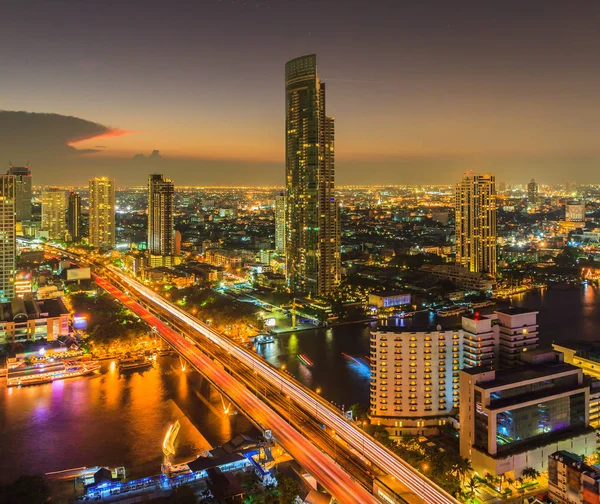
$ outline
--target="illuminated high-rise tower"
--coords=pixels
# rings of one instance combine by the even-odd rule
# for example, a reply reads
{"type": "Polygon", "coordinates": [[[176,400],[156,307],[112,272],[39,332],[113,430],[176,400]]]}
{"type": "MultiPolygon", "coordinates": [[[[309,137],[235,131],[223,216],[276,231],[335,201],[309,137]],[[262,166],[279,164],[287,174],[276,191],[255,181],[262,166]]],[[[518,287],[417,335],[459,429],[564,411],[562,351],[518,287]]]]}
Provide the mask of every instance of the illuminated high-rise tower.
{"type": "Polygon", "coordinates": [[[528,183],[527,189],[528,193],[527,191],[528,204],[533,207],[537,205],[538,201],[538,197],[539,189],[538,185],[534,179],[530,179],[532,180],[528,183]]]}
{"type": "Polygon", "coordinates": [[[455,213],[456,221],[456,262],[466,267],[471,271],[488,273],[492,275],[496,275],[497,251],[496,212],[496,197],[495,176],[488,174],[466,174],[456,188],[455,213]]]}
{"type": "Polygon", "coordinates": [[[8,175],[15,175],[15,199],[16,221],[19,222],[31,220],[32,210],[32,181],[31,172],[28,166],[20,167],[9,165],[8,175]]]}
{"type": "Polygon", "coordinates": [[[15,206],[16,178],[12,175],[0,175],[0,301],[5,302],[10,300],[15,297],[16,252],[16,211],[15,206]]]}
{"type": "Polygon", "coordinates": [[[116,240],[115,221],[115,192],[114,181],[105,177],[89,179],[89,240],[91,245],[98,248],[114,248],[116,240]]]}
{"type": "Polygon", "coordinates": [[[286,228],[285,201],[285,194],[281,193],[275,197],[275,249],[278,254],[285,254],[286,228]]]}
{"type": "Polygon", "coordinates": [[[334,191],[334,119],[325,115],[325,85],[320,80],[317,73],[316,55],[307,55],[288,62],[285,67],[286,101],[286,256],[287,283],[290,289],[296,292],[308,292],[320,295],[329,295],[340,280],[340,233],[339,210],[334,191]]]}
{"type": "Polygon", "coordinates": [[[49,187],[51,188],[45,188],[42,192],[41,225],[43,230],[47,231],[50,239],[55,240],[65,240],[66,234],[66,223],[67,201],[66,193],[63,189],[49,187]]]}
{"type": "Polygon", "coordinates": [[[80,194],[71,191],[68,198],[67,228],[71,241],[79,241],[81,237],[81,205],[80,194]]]}
{"type": "Polygon", "coordinates": [[[161,174],[152,174],[149,176],[148,189],[148,241],[147,245],[149,254],[149,261],[151,266],[170,266],[175,262],[176,248],[174,222],[174,185],[172,181],[163,177],[161,174]]]}

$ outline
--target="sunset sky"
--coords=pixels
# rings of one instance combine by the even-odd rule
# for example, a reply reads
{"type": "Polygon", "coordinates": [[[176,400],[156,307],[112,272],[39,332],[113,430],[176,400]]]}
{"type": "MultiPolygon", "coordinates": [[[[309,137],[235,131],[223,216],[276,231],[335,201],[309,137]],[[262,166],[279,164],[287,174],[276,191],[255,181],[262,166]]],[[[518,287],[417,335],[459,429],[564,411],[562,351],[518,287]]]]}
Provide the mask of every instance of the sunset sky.
{"type": "Polygon", "coordinates": [[[533,176],[541,182],[600,182],[600,3],[596,0],[565,1],[543,0],[432,1],[428,0],[317,0],[81,1],[41,2],[3,1],[0,37],[0,110],[58,114],[53,116],[0,113],[0,163],[20,165],[29,159],[35,183],[84,183],[90,176],[113,175],[119,184],[143,184],[149,170],[159,169],[180,184],[207,184],[284,183],[284,62],[299,55],[317,53],[320,77],[327,83],[327,112],[336,118],[336,170],[338,183],[389,183],[454,182],[464,170],[493,171],[501,181],[524,184],[533,176]],[[157,148],[163,158],[158,163],[132,158],[139,153],[148,155],[157,148]]]}

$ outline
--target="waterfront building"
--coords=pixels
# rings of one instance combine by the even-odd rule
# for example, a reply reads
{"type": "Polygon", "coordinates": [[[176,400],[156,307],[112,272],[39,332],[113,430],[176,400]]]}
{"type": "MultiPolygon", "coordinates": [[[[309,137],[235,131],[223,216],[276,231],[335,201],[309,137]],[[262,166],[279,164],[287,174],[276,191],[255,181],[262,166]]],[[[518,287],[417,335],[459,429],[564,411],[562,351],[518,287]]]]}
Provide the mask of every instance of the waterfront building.
{"type": "Polygon", "coordinates": [[[285,193],[283,192],[275,197],[275,248],[277,253],[280,254],[285,255],[286,229],[286,216],[285,193]]]}
{"type": "Polygon", "coordinates": [[[319,80],[315,54],[297,58],[287,62],[285,69],[286,115],[286,190],[285,194],[286,216],[286,270],[288,287],[295,292],[308,292],[319,295],[329,295],[339,282],[341,273],[339,208],[335,193],[334,174],[334,119],[326,115],[325,84],[319,80]]]}
{"type": "Polygon", "coordinates": [[[0,301],[4,302],[13,299],[15,295],[16,253],[16,221],[15,202],[16,180],[15,175],[1,175],[0,178],[0,301]]]}
{"type": "Polygon", "coordinates": [[[67,226],[67,230],[72,241],[76,242],[80,240],[81,236],[81,200],[79,194],[71,191],[68,198],[67,226]]]}
{"type": "Polygon", "coordinates": [[[67,201],[66,192],[60,188],[44,188],[42,194],[41,225],[43,231],[47,231],[49,240],[65,240],[66,236],[66,223],[67,201]]]}
{"type": "Polygon", "coordinates": [[[569,451],[561,450],[548,455],[548,491],[551,502],[557,504],[585,503],[590,504],[600,502],[600,469],[585,464],[581,457],[569,451]]]}
{"type": "Polygon", "coordinates": [[[382,291],[380,292],[375,292],[369,293],[368,300],[368,304],[377,308],[377,309],[388,308],[410,304],[411,302],[411,295],[407,293],[387,291],[382,291]]]}
{"type": "Polygon", "coordinates": [[[15,176],[15,201],[16,221],[19,222],[27,221],[31,220],[32,212],[32,179],[31,172],[28,166],[20,167],[10,165],[7,174],[15,176]]]}
{"type": "Polygon", "coordinates": [[[511,307],[494,311],[497,317],[499,332],[499,355],[500,367],[510,367],[521,364],[520,356],[524,352],[535,350],[538,346],[539,342],[537,316],[538,312],[519,307],[511,307]]]}
{"type": "Polygon", "coordinates": [[[461,324],[463,332],[463,347],[464,363],[465,367],[488,366],[494,368],[498,368],[499,358],[499,331],[496,315],[482,315],[476,312],[472,315],[466,315],[461,317],[461,324]]]}
{"type": "Polygon", "coordinates": [[[486,273],[474,272],[460,265],[453,265],[444,264],[440,265],[424,265],[419,269],[437,278],[448,280],[454,283],[457,287],[469,290],[481,291],[485,292],[490,291],[494,288],[495,282],[493,277],[486,273]]]}
{"type": "Polygon", "coordinates": [[[60,298],[40,300],[14,298],[10,302],[0,303],[0,344],[31,341],[42,339],[53,341],[60,336],[65,336],[69,334],[69,312],[60,298]]]}
{"type": "Polygon", "coordinates": [[[176,250],[174,220],[174,185],[172,181],[165,178],[160,174],[150,174],[148,184],[148,241],[147,245],[149,256],[149,263],[150,267],[163,266],[169,267],[175,264],[176,250]]]}
{"type": "Polygon", "coordinates": [[[495,176],[488,174],[465,174],[461,182],[457,184],[455,202],[456,262],[474,272],[488,273],[495,276],[497,264],[496,197],[495,176]]]}
{"type": "Polygon", "coordinates": [[[565,221],[571,223],[584,223],[585,219],[585,203],[577,201],[568,201],[565,206],[565,221]]]}
{"type": "Polygon", "coordinates": [[[115,223],[115,192],[114,181],[105,177],[89,179],[89,236],[90,244],[96,248],[111,249],[115,247],[116,238],[115,223]]]}
{"type": "Polygon", "coordinates": [[[440,426],[450,421],[452,414],[457,411],[459,400],[459,371],[462,366],[462,335],[460,330],[445,329],[440,326],[434,329],[418,330],[410,328],[390,326],[383,326],[372,332],[370,344],[371,354],[370,419],[373,424],[385,426],[392,436],[398,436],[402,433],[425,434],[439,432],[440,426]]]}
{"type": "Polygon", "coordinates": [[[481,474],[489,473],[495,476],[506,475],[514,479],[520,476],[526,467],[532,467],[541,472],[548,470],[547,456],[557,450],[568,450],[588,456],[596,450],[596,433],[589,425],[589,385],[585,382],[581,369],[560,360],[560,354],[553,352],[532,352],[523,355],[528,365],[499,371],[483,366],[463,369],[460,373],[460,455],[470,459],[474,470],[481,474]]]}

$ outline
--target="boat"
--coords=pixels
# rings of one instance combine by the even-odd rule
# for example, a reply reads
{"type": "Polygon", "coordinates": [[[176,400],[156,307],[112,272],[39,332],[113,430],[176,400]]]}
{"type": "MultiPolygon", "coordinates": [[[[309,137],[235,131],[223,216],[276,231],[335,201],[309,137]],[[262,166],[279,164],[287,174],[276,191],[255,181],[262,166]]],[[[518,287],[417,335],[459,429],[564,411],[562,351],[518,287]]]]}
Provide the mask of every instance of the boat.
{"type": "Polygon", "coordinates": [[[142,370],[147,369],[153,366],[152,360],[148,360],[143,356],[135,356],[133,357],[127,357],[119,360],[118,367],[119,365],[119,371],[127,371],[142,370]]]}
{"type": "Polygon", "coordinates": [[[447,317],[459,315],[467,311],[467,308],[463,308],[459,307],[458,308],[442,309],[437,311],[437,315],[440,317],[447,317]]]}
{"type": "Polygon", "coordinates": [[[100,368],[100,364],[95,361],[57,361],[53,362],[45,362],[27,366],[19,366],[8,371],[7,378],[7,386],[11,387],[15,386],[19,387],[37,385],[48,383],[64,379],[88,375],[94,373],[100,368]]]}
{"type": "Polygon", "coordinates": [[[486,301],[472,303],[471,306],[474,309],[495,306],[495,302],[490,300],[486,300],[486,301]]]}
{"type": "Polygon", "coordinates": [[[297,354],[297,357],[300,362],[308,367],[311,367],[315,364],[304,354],[297,354]]]}

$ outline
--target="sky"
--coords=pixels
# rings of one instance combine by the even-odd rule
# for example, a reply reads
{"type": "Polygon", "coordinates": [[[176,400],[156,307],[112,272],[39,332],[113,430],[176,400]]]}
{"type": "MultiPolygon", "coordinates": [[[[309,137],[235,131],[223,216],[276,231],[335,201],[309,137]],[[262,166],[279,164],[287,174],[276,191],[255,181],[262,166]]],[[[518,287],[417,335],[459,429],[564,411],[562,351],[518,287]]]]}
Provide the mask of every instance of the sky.
{"type": "Polygon", "coordinates": [[[300,55],[316,53],[320,78],[327,83],[327,113],[336,119],[336,184],[453,183],[466,171],[489,171],[507,183],[525,183],[533,176],[541,183],[600,182],[600,3],[596,0],[227,0],[27,1],[4,0],[0,36],[0,163],[21,165],[28,161],[36,184],[84,184],[90,176],[114,176],[119,186],[145,184],[149,172],[160,171],[180,185],[284,184],[284,62],[300,55]]]}

